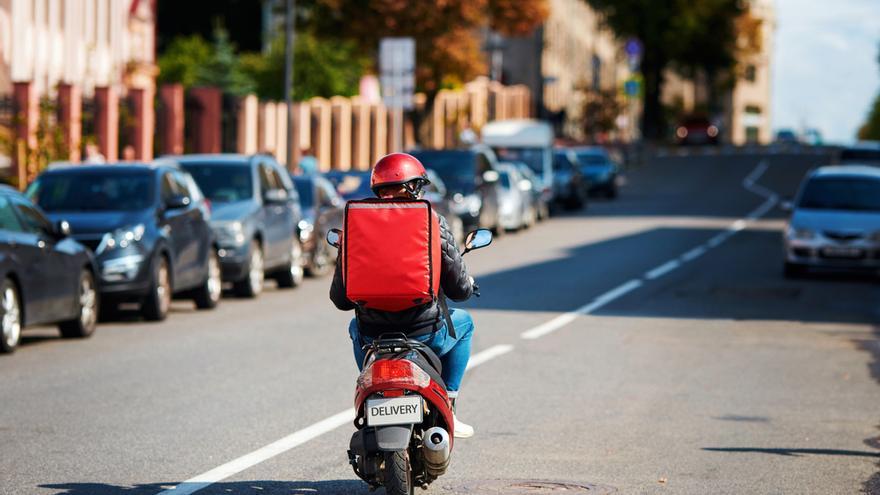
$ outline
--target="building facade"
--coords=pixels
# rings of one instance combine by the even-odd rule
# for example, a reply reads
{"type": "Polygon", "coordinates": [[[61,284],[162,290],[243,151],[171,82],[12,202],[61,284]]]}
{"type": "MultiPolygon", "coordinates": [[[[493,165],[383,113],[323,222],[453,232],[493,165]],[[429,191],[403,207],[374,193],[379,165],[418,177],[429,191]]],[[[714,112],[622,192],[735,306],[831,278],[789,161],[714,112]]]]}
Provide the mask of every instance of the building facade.
{"type": "Polygon", "coordinates": [[[550,0],[550,14],[544,25],[531,36],[519,38],[505,38],[503,47],[502,80],[505,84],[525,84],[535,96],[533,113],[553,121],[560,133],[575,139],[585,139],[584,121],[588,101],[600,94],[616,95],[628,72],[625,56],[620,42],[616,40],[613,33],[602,25],[600,16],[581,0],[550,0]]]}

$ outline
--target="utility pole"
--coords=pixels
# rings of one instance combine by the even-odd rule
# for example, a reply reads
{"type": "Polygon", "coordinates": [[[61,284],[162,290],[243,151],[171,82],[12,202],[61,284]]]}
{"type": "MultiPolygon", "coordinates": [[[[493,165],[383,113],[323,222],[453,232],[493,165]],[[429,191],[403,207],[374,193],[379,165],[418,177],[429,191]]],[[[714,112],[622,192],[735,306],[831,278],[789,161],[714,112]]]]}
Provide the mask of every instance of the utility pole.
{"type": "Polygon", "coordinates": [[[287,154],[286,165],[289,170],[293,170],[294,166],[295,144],[293,141],[293,124],[294,120],[293,111],[292,93],[293,77],[294,55],[294,37],[295,39],[294,24],[295,0],[286,0],[285,23],[285,71],[284,76],[285,86],[284,95],[287,112],[286,147],[287,154]]]}

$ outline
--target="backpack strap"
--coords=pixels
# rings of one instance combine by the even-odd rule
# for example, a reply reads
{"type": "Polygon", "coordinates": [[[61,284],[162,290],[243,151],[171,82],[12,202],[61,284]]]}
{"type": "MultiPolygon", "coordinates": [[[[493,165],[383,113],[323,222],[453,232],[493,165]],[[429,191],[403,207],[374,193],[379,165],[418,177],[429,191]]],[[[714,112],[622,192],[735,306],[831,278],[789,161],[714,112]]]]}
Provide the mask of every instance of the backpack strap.
{"type": "Polygon", "coordinates": [[[457,338],[454,325],[451,318],[451,314],[447,304],[446,297],[441,288],[438,300],[438,304],[446,323],[447,329],[448,334],[453,338],[457,338]]]}

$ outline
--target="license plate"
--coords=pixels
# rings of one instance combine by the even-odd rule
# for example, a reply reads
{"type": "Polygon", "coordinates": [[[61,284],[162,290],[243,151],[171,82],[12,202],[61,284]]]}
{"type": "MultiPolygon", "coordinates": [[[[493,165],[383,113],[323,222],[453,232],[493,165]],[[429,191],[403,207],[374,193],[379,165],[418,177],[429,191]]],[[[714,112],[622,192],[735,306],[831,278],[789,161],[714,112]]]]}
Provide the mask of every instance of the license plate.
{"type": "Polygon", "coordinates": [[[829,247],[822,250],[823,256],[831,258],[861,258],[863,254],[862,250],[858,248],[838,247],[829,247]]]}
{"type": "Polygon", "coordinates": [[[405,424],[416,424],[421,422],[423,418],[422,405],[422,398],[419,396],[410,396],[408,397],[387,398],[379,399],[369,399],[366,403],[366,418],[368,426],[398,425],[405,424]]]}

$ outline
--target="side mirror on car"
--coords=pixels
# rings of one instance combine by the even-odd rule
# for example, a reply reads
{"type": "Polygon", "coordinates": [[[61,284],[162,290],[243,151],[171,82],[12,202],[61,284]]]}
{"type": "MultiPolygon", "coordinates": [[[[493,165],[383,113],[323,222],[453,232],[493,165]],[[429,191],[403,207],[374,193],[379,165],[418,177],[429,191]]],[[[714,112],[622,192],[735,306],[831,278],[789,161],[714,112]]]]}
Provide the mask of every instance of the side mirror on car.
{"type": "Polygon", "coordinates": [[[491,244],[493,237],[491,230],[486,229],[478,229],[467,234],[465,241],[465,249],[463,255],[471,251],[485,247],[491,244]]]}
{"type": "Polygon", "coordinates": [[[779,204],[779,209],[784,212],[787,213],[792,213],[794,209],[794,207],[793,202],[789,199],[783,199],[779,204]]]}
{"type": "Polygon", "coordinates": [[[168,198],[165,202],[165,207],[169,210],[179,209],[188,207],[190,205],[191,201],[189,197],[185,195],[180,194],[176,194],[168,198]]]}
{"type": "Polygon", "coordinates": [[[286,190],[279,188],[269,189],[264,192],[263,198],[266,203],[271,204],[283,203],[288,200],[289,196],[286,190]]]}
{"type": "Polygon", "coordinates": [[[500,175],[497,171],[493,170],[486,170],[482,175],[482,179],[484,183],[492,184],[498,182],[500,175]]]}
{"type": "Polygon", "coordinates": [[[54,230],[55,235],[59,238],[65,238],[71,236],[71,230],[70,226],[68,222],[64,220],[60,220],[54,226],[55,232],[54,230]]]}
{"type": "Polygon", "coordinates": [[[338,229],[334,228],[329,230],[326,237],[327,242],[338,249],[340,246],[342,231],[338,229]]]}

